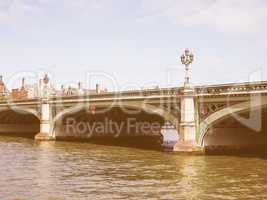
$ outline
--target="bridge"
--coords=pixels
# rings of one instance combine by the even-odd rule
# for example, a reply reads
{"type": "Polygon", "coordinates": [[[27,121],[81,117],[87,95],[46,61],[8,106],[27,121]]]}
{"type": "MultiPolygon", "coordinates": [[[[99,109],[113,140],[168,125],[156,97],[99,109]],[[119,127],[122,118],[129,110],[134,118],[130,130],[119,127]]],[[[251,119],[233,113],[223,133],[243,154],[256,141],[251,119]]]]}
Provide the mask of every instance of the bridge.
{"type": "Polygon", "coordinates": [[[189,76],[186,72],[185,82],[182,87],[168,88],[160,88],[129,91],[111,92],[104,91],[99,93],[72,95],[52,95],[49,91],[49,81],[46,76],[42,81],[42,87],[40,95],[36,98],[19,99],[5,98],[0,101],[0,133],[28,134],[41,142],[60,139],[82,139],[99,138],[99,140],[108,138],[113,139],[126,138],[130,140],[140,137],[144,140],[154,140],[162,137],[162,128],[167,126],[180,136],[177,144],[173,147],[173,151],[188,152],[201,152],[206,148],[247,148],[267,145],[266,125],[267,117],[267,82],[254,82],[212,85],[192,86],[189,82],[189,76]]]}

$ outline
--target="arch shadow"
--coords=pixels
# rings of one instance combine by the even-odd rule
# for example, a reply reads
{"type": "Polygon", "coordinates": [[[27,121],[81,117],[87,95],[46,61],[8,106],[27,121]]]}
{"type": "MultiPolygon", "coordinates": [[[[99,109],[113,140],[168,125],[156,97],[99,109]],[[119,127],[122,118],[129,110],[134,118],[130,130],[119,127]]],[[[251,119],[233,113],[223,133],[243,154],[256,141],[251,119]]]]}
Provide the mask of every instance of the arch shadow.
{"type": "Polygon", "coordinates": [[[12,136],[16,136],[30,138],[34,138],[34,135],[38,133],[40,130],[40,115],[38,111],[34,109],[28,108],[21,108],[15,107],[17,108],[3,107],[5,108],[0,108],[0,134],[3,135],[12,136]]]}
{"type": "MultiPolygon", "coordinates": [[[[118,102],[120,103],[104,104],[96,104],[96,108],[99,109],[97,108],[109,107],[110,109],[119,108],[117,109],[123,108],[122,111],[123,113],[125,108],[128,109],[132,109],[149,114],[157,116],[161,118],[165,121],[169,121],[172,125],[178,129],[179,125],[179,123],[177,117],[173,115],[173,114],[167,111],[162,108],[154,106],[149,104],[135,103],[126,103],[118,102]]],[[[88,109],[89,108],[85,105],[80,105],[78,106],[72,107],[64,110],[56,115],[56,116],[53,120],[53,124],[52,128],[53,134],[56,138],[58,134],[56,130],[59,123],[61,123],[64,118],[72,114],[74,114],[88,109]]],[[[110,110],[105,111],[109,113],[110,110]]],[[[126,114],[127,116],[127,111],[126,114]]]]}
{"type": "MultiPolygon", "coordinates": [[[[258,101],[252,103],[251,101],[244,102],[236,104],[233,105],[218,111],[214,113],[209,116],[203,121],[200,124],[200,135],[198,140],[198,144],[203,147],[205,147],[205,138],[210,128],[216,124],[217,124],[227,119],[232,117],[238,121],[240,117],[238,115],[246,113],[253,112],[252,113],[258,110],[262,111],[262,110],[267,108],[267,98],[265,97],[261,97],[261,101],[256,102],[258,101]]],[[[249,118],[247,121],[245,118],[244,122],[249,122],[249,118]]],[[[243,124],[248,127],[248,124],[243,124]]]]}

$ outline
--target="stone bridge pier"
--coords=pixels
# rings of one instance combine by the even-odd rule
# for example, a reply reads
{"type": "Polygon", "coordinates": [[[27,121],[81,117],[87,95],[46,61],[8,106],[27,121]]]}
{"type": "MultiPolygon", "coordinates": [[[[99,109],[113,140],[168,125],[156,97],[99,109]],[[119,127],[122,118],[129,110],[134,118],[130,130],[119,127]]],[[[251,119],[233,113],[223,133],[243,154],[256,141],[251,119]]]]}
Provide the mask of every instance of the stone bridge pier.
{"type": "Polygon", "coordinates": [[[197,112],[195,106],[195,100],[194,89],[190,87],[186,87],[182,90],[182,94],[180,102],[180,115],[181,119],[180,120],[178,132],[179,134],[179,139],[178,143],[174,146],[174,151],[182,152],[201,151],[203,151],[201,147],[197,145],[197,131],[196,126],[197,128],[196,119],[196,114],[197,112]]]}
{"type": "Polygon", "coordinates": [[[55,136],[53,135],[52,126],[52,121],[53,121],[51,112],[52,112],[50,108],[50,104],[49,104],[47,99],[41,101],[40,112],[40,132],[35,136],[35,140],[42,141],[46,141],[55,140],[55,136]]]}
{"type": "Polygon", "coordinates": [[[40,85],[40,90],[39,94],[41,98],[40,101],[40,111],[39,115],[40,121],[40,131],[35,137],[35,139],[41,141],[45,141],[54,140],[55,138],[51,129],[52,125],[53,116],[52,115],[52,110],[49,101],[50,94],[49,79],[47,73],[44,78],[41,80],[40,85]]]}

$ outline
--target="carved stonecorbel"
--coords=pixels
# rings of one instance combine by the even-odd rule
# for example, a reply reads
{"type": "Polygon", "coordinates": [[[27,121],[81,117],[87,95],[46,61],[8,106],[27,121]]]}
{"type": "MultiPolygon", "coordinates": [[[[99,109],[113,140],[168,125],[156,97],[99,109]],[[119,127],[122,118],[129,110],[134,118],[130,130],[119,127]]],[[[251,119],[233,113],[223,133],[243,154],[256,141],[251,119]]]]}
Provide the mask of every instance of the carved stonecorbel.
{"type": "Polygon", "coordinates": [[[199,106],[199,115],[201,120],[203,120],[212,114],[227,107],[231,106],[235,104],[242,103],[240,102],[211,102],[207,103],[200,103],[199,106]]]}

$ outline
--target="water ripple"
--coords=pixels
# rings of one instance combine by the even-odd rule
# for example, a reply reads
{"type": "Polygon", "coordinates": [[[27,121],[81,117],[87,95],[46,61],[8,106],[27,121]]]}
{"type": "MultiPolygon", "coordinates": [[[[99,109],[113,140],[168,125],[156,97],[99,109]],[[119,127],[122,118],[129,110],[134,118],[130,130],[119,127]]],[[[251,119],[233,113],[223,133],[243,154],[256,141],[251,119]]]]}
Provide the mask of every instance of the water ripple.
{"type": "Polygon", "coordinates": [[[151,200],[183,199],[267,199],[267,160],[256,158],[245,158],[221,156],[202,157],[198,156],[181,156],[154,151],[148,151],[131,148],[105,146],[89,144],[57,142],[39,143],[26,139],[0,137],[0,200],[70,200],[125,199],[134,200],[147,199],[151,200]]]}

